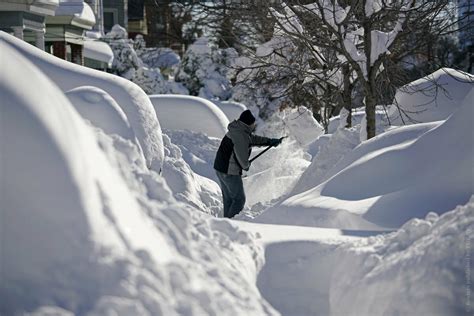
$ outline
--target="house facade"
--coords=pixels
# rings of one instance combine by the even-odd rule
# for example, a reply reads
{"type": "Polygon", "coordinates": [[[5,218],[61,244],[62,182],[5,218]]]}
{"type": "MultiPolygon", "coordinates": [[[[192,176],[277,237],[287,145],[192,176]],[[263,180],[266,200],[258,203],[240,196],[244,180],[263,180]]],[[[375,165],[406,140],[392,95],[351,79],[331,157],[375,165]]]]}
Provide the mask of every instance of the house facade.
{"type": "Polygon", "coordinates": [[[46,24],[45,47],[46,51],[60,58],[73,62],[77,64],[84,65],[83,47],[84,43],[84,36],[86,31],[91,30],[96,23],[95,15],[91,7],[82,0],[60,0],[59,6],[56,10],[55,16],[48,16],[46,19],[46,24]]]}
{"type": "Polygon", "coordinates": [[[59,5],[59,0],[16,0],[14,1],[0,1],[0,30],[12,34],[16,37],[25,41],[41,49],[45,50],[46,17],[55,15],[55,12],[59,5]]]}

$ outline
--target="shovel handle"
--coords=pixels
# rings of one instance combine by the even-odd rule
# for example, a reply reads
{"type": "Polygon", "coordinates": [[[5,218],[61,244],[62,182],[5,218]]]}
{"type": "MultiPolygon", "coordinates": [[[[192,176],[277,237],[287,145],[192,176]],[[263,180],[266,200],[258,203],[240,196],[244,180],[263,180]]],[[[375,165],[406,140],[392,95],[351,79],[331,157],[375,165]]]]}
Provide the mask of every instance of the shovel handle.
{"type": "MultiPolygon", "coordinates": [[[[275,146],[271,145],[269,146],[264,150],[257,155],[253,158],[250,161],[249,159],[250,164],[252,162],[259,157],[269,150],[271,148],[275,146]]],[[[280,141],[284,140],[283,139],[288,137],[289,136],[284,136],[280,138],[280,141]]]]}

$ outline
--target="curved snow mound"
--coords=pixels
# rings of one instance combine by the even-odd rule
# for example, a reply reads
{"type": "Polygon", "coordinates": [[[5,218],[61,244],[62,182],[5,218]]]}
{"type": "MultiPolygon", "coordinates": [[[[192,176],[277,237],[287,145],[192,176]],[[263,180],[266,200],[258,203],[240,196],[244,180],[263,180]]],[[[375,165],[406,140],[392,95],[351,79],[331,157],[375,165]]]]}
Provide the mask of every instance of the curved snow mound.
{"type": "Polygon", "coordinates": [[[472,161],[474,161],[474,136],[472,128],[474,89],[472,89],[463,102],[462,106],[447,120],[440,124],[413,125],[387,132],[361,144],[330,171],[327,180],[314,188],[294,196],[264,213],[257,220],[265,222],[289,222],[294,224],[353,229],[363,229],[379,227],[399,227],[404,223],[414,217],[424,217],[428,211],[443,213],[467,201],[474,192],[472,177],[472,161]]]}
{"type": "Polygon", "coordinates": [[[135,136],[130,126],[128,119],[123,111],[114,99],[106,92],[99,88],[91,86],[83,86],[71,90],[65,93],[72,104],[83,118],[90,121],[95,126],[100,128],[110,135],[115,134],[134,142],[135,136]]]}
{"type": "Polygon", "coordinates": [[[410,83],[404,86],[398,90],[395,96],[394,104],[399,106],[400,110],[394,105],[390,106],[388,113],[392,125],[399,125],[437,121],[446,119],[459,108],[466,96],[474,86],[474,76],[463,72],[448,68],[442,68],[425,77],[410,83]]]}
{"type": "Polygon", "coordinates": [[[338,251],[346,251],[345,255],[338,258],[331,284],[330,293],[331,315],[464,315],[471,308],[468,294],[469,267],[467,262],[472,255],[472,235],[474,231],[474,196],[468,203],[440,216],[434,213],[428,213],[425,219],[413,219],[391,234],[372,237],[353,245],[343,245],[338,251]]]}
{"type": "Polygon", "coordinates": [[[320,137],[321,142],[325,142],[318,149],[317,155],[313,158],[311,163],[301,176],[293,189],[292,194],[293,195],[303,192],[318,185],[324,181],[329,170],[336,165],[338,161],[360,144],[359,135],[359,129],[356,127],[348,129],[342,128],[337,130],[328,140],[326,137],[320,137]]]}
{"type": "Polygon", "coordinates": [[[214,219],[183,203],[176,202],[162,177],[144,165],[135,164],[138,147],[116,134],[109,135],[99,128],[93,129],[87,125],[56,85],[15,50],[0,42],[3,60],[15,61],[1,64],[0,91],[0,135],[2,170],[0,195],[1,249],[0,315],[47,314],[76,315],[249,315],[278,314],[261,296],[256,285],[256,275],[263,263],[262,249],[255,242],[253,237],[227,220],[214,219]],[[27,77],[30,85],[26,88],[17,84],[27,77]]]}
{"type": "Polygon", "coordinates": [[[160,125],[153,107],[147,95],[135,84],[123,78],[103,72],[84,67],[65,61],[32,46],[4,32],[0,32],[0,38],[6,45],[15,49],[17,53],[24,56],[34,64],[45,74],[64,92],[68,91],[75,88],[87,85],[99,87],[113,97],[118,103],[126,115],[133,130],[141,146],[147,162],[148,166],[156,170],[160,170],[163,161],[164,151],[160,125]]]}
{"type": "Polygon", "coordinates": [[[213,165],[216,153],[220,144],[220,139],[210,137],[205,134],[183,130],[176,130],[176,131],[164,129],[164,133],[169,137],[174,145],[178,146],[182,154],[182,157],[194,172],[200,175],[213,180],[216,182],[218,181],[213,165]]]}
{"type": "Polygon", "coordinates": [[[221,138],[225,135],[229,121],[224,113],[212,102],[199,97],[175,95],[151,95],[150,98],[164,128],[174,130],[188,130],[196,132],[201,132],[207,134],[208,136],[221,138]]]}
{"type": "Polygon", "coordinates": [[[14,60],[14,63],[2,63],[2,75],[0,79],[0,118],[2,153],[2,183],[9,184],[2,186],[0,192],[2,227],[2,278],[0,294],[4,302],[8,302],[6,314],[20,306],[25,307],[33,306],[46,298],[60,301],[65,298],[76,297],[78,305],[104,286],[104,262],[98,262],[100,254],[106,254],[112,267],[114,261],[136,251],[142,251],[158,262],[167,262],[173,253],[150,220],[139,210],[139,206],[116,171],[112,168],[100,149],[92,132],[74,110],[68,100],[48,78],[9,45],[1,44],[3,60],[14,60]],[[25,77],[33,88],[26,93],[19,84],[25,77]],[[160,254],[152,250],[160,244],[160,254]],[[79,273],[87,269],[87,274],[79,273]]]}
{"type": "Polygon", "coordinates": [[[176,200],[181,201],[195,207],[203,212],[217,217],[222,209],[221,192],[217,183],[205,177],[195,173],[183,158],[182,152],[178,146],[171,143],[170,137],[163,133],[165,148],[165,160],[162,174],[173,193],[176,200]]]}
{"type": "Polygon", "coordinates": [[[324,134],[324,129],[316,120],[313,116],[313,114],[310,110],[305,107],[300,106],[296,109],[291,109],[284,112],[283,122],[288,129],[291,135],[303,146],[307,146],[315,140],[320,136],[324,134]]]}
{"type": "Polygon", "coordinates": [[[224,112],[230,122],[231,121],[238,119],[243,111],[247,110],[247,108],[244,104],[234,101],[211,101],[214,103],[224,112]]]}

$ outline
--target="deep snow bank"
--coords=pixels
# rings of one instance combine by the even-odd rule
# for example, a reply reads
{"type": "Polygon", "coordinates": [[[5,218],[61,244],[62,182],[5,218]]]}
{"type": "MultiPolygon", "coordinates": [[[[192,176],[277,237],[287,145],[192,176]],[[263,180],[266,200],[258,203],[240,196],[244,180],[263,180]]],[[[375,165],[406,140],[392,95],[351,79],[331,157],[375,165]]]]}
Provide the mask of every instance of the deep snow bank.
{"type": "Polygon", "coordinates": [[[127,116],[130,124],[141,146],[147,162],[148,166],[158,170],[161,168],[164,152],[161,133],[161,128],[152,105],[147,95],[135,84],[123,78],[103,72],[80,66],[60,59],[14,37],[4,32],[0,32],[0,36],[3,45],[11,47],[15,49],[17,53],[24,56],[33,63],[53,81],[56,83],[63,92],[82,86],[91,85],[102,89],[114,98],[123,110],[127,116]]]}
{"type": "Polygon", "coordinates": [[[388,109],[388,114],[392,125],[398,125],[437,121],[446,119],[459,108],[466,96],[474,86],[474,76],[470,74],[448,68],[442,68],[423,78],[419,79],[404,86],[397,91],[394,102],[397,106],[393,105],[388,109]]]}
{"type": "Polygon", "coordinates": [[[178,201],[182,201],[199,209],[203,212],[216,216],[223,217],[222,210],[221,191],[217,183],[205,177],[195,173],[183,158],[183,154],[178,146],[173,144],[168,136],[164,133],[163,137],[165,148],[165,161],[163,167],[163,176],[173,193],[173,195],[178,201]]]}
{"type": "MultiPolygon", "coordinates": [[[[88,296],[96,294],[102,287],[103,277],[108,278],[98,254],[106,255],[112,261],[120,260],[137,251],[145,251],[157,262],[168,262],[174,253],[148,217],[139,210],[139,205],[129,192],[121,177],[111,167],[96,143],[95,138],[74,110],[67,99],[47,77],[9,46],[2,44],[2,56],[11,62],[2,64],[3,74],[0,85],[2,102],[1,109],[2,178],[1,200],[2,234],[2,280],[1,284],[2,310],[8,314],[20,307],[29,308],[50,297],[60,301],[71,295],[82,296],[66,304],[69,308],[84,304],[88,296]],[[34,88],[26,93],[18,82],[27,77],[34,88]],[[156,253],[154,244],[159,246],[161,251],[156,253]],[[78,272],[87,270],[87,276],[78,272]]],[[[112,264],[111,269],[118,268],[112,264]]]]}
{"type": "Polygon", "coordinates": [[[474,160],[474,143],[472,127],[474,88],[466,97],[461,108],[442,124],[420,135],[429,125],[413,128],[407,127],[388,132],[361,144],[347,159],[332,171],[333,176],[315,188],[294,196],[262,214],[257,220],[262,222],[277,223],[282,222],[303,225],[311,225],[331,227],[367,229],[373,224],[384,227],[398,227],[413,217],[423,217],[429,210],[443,213],[459,204],[465,203],[474,191],[472,164],[474,160]]]}
{"type": "Polygon", "coordinates": [[[99,127],[109,134],[116,134],[128,140],[135,141],[135,136],[126,115],[114,99],[106,92],[99,88],[91,86],[83,86],[70,90],[65,93],[71,103],[83,118],[88,120],[95,126],[99,127]]]}
{"type": "Polygon", "coordinates": [[[472,295],[468,295],[470,284],[469,279],[472,268],[472,257],[474,253],[472,245],[474,226],[474,196],[470,200],[465,206],[461,206],[439,217],[434,213],[429,213],[425,219],[413,219],[404,225],[396,232],[388,235],[372,237],[353,244],[345,244],[338,250],[344,254],[336,261],[329,294],[332,315],[468,315],[472,310],[472,295]]]}
{"type": "Polygon", "coordinates": [[[220,138],[224,136],[227,131],[227,126],[229,122],[225,114],[213,103],[205,99],[193,96],[171,95],[151,95],[150,98],[164,128],[174,130],[187,130],[204,133],[212,137],[216,137],[220,138]]]}
{"type": "Polygon", "coordinates": [[[0,196],[1,237],[0,313],[9,315],[35,311],[39,314],[56,313],[83,315],[181,315],[185,314],[204,315],[259,315],[276,313],[260,295],[256,286],[256,275],[263,262],[261,251],[250,235],[238,229],[226,220],[215,220],[190,206],[176,201],[163,178],[136,159],[139,154],[136,144],[116,134],[86,125],[60,90],[30,62],[2,41],[1,45],[3,74],[0,80],[0,143],[2,147],[2,172],[0,196]],[[26,89],[18,83],[27,77],[30,84],[26,89]]]}
{"type": "Polygon", "coordinates": [[[170,137],[172,143],[179,147],[183,158],[193,171],[198,174],[213,180],[217,182],[218,180],[213,165],[216,153],[220,144],[220,139],[207,136],[206,134],[198,132],[194,132],[187,130],[174,130],[164,129],[165,134],[170,137]]]}

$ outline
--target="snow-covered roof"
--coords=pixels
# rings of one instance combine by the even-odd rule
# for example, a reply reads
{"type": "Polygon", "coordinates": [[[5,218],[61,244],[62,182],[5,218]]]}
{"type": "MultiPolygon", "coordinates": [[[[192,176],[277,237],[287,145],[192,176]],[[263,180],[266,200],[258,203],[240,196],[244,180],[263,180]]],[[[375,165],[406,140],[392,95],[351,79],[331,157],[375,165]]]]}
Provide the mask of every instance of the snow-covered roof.
{"type": "Polygon", "coordinates": [[[84,57],[103,62],[107,63],[110,68],[114,57],[113,51],[108,44],[99,40],[85,39],[83,46],[84,48],[83,53],[84,57]]]}
{"type": "Polygon", "coordinates": [[[59,0],[59,6],[55,12],[55,16],[72,16],[74,21],[79,23],[88,25],[92,26],[95,25],[96,21],[94,13],[91,7],[86,3],[82,0],[59,0]]]}

